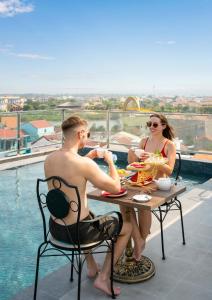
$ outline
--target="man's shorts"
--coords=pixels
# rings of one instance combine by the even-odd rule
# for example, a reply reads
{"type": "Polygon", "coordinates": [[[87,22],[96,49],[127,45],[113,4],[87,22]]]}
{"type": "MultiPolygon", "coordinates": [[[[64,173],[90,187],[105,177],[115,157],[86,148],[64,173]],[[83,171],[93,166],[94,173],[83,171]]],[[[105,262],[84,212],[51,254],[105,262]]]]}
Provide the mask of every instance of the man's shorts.
{"type": "MultiPolygon", "coordinates": [[[[91,223],[87,223],[79,222],[79,234],[80,244],[84,244],[104,240],[113,238],[115,236],[119,235],[122,228],[123,223],[118,218],[111,216],[103,216],[97,222],[91,223]]],[[[63,225],[56,223],[50,216],[49,223],[49,230],[52,236],[59,241],[69,243],[77,243],[77,224],[67,225],[63,225]]],[[[92,220],[95,216],[91,213],[83,220],[92,220]]]]}

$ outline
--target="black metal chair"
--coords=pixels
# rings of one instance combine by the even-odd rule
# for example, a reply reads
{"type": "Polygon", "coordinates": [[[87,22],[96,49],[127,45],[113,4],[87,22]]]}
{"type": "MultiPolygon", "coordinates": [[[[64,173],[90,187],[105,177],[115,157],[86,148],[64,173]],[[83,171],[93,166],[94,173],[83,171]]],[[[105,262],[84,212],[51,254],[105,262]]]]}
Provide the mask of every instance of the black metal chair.
{"type": "MultiPolygon", "coordinates": [[[[160,223],[161,239],[162,255],[162,259],[165,260],[164,240],[163,229],[163,222],[165,219],[169,211],[179,210],[180,214],[181,224],[182,235],[183,245],[185,245],[185,238],[184,227],[182,210],[182,206],[180,200],[176,197],[158,207],[158,209],[156,209],[152,210],[152,212],[160,223]]],[[[181,160],[181,156],[179,152],[177,152],[178,159],[176,162],[176,168],[175,166],[176,172],[175,181],[175,185],[177,185],[177,181],[179,180],[181,168],[182,161],[181,160]]]]}
{"type": "Polygon", "coordinates": [[[80,195],[77,186],[68,184],[65,180],[58,176],[54,176],[46,179],[37,179],[37,198],[43,222],[43,242],[39,245],[37,253],[37,259],[34,290],[34,300],[36,300],[40,259],[39,258],[53,256],[64,256],[71,262],[71,270],[70,281],[73,282],[73,274],[74,269],[78,275],[78,286],[77,299],[80,300],[81,280],[82,267],[85,261],[84,255],[111,252],[111,284],[112,298],[115,299],[113,287],[114,244],[116,241],[118,233],[108,238],[107,232],[107,228],[101,228],[104,226],[100,226],[100,220],[104,217],[115,213],[118,217],[119,223],[119,230],[121,229],[122,223],[122,218],[120,213],[115,211],[110,212],[102,216],[96,217],[91,220],[86,220],[80,221],[81,207],[80,195]],[[50,234],[48,225],[49,213],[58,219],[62,220],[67,230],[69,229],[65,224],[64,219],[70,211],[77,214],[76,233],[75,241],[73,241],[70,231],[68,232],[70,239],[70,243],[61,242],[57,240],[50,234]],[[86,244],[80,244],[80,232],[79,227],[82,222],[87,223],[104,233],[104,238],[100,240],[86,244]],[[68,199],[67,195],[62,191],[65,189],[72,189],[76,196],[76,200],[68,199]],[[49,192],[47,189],[47,183],[51,183],[53,188],[49,192]],[[55,251],[60,252],[55,255],[55,251]],[[101,249],[100,247],[107,247],[101,249]],[[42,192],[42,188],[45,190],[42,192]]]}

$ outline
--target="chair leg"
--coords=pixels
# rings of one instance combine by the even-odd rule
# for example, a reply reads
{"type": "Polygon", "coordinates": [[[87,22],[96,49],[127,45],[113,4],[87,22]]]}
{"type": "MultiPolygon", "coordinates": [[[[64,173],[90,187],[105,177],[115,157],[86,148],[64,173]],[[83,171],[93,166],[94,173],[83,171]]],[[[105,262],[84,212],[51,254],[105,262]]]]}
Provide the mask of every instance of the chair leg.
{"type": "Polygon", "coordinates": [[[184,226],[183,220],[182,207],[181,202],[176,198],[175,197],[175,202],[176,200],[179,206],[181,221],[181,225],[182,233],[183,245],[187,244],[186,243],[185,241],[184,226]]]}
{"type": "Polygon", "coordinates": [[[163,228],[163,218],[161,209],[159,206],[159,212],[160,216],[159,218],[161,233],[161,240],[162,254],[162,259],[165,260],[165,256],[164,245],[163,228]]]}
{"type": "Polygon", "coordinates": [[[74,262],[74,251],[72,251],[71,264],[71,270],[70,281],[73,282],[73,276],[74,262]]]}
{"type": "Polygon", "coordinates": [[[79,255],[78,271],[78,291],[77,300],[80,300],[81,286],[81,276],[82,268],[81,255],[79,255]]]}
{"type": "Polygon", "coordinates": [[[116,296],[114,292],[113,284],[113,280],[114,264],[114,242],[115,241],[111,240],[111,274],[110,279],[112,299],[116,299],[116,296]]]}
{"type": "Polygon", "coordinates": [[[33,300],[36,300],[37,292],[38,278],[39,270],[40,256],[40,252],[41,248],[44,244],[43,242],[39,247],[37,252],[37,256],[36,269],[35,279],[34,288],[34,293],[33,300]]]}

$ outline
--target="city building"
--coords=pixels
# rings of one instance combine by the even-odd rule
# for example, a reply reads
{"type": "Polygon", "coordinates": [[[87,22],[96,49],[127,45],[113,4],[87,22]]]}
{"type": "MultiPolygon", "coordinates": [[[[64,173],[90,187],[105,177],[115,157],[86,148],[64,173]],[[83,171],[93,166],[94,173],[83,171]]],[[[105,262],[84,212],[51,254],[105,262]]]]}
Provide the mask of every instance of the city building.
{"type": "Polygon", "coordinates": [[[33,142],[43,136],[46,135],[54,134],[54,126],[49,122],[45,120],[35,120],[28,123],[25,123],[21,125],[21,129],[25,131],[30,137],[32,142],[33,142]]]}
{"type": "MultiPolygon", "coordinates": [[[[17,146],[18,140],[17,141],[18,135],[18,133],[16,129],[2,128],[0,130],[0,150],[1,156],[8,156],[8,153],[6,154],[3,152],[13,150],[17,150],[17,146]]],[[[29,135],[25,134],[21,129],[20,134],[20,148],[27,148],[29,147],[30,139],[29,135]]]]}

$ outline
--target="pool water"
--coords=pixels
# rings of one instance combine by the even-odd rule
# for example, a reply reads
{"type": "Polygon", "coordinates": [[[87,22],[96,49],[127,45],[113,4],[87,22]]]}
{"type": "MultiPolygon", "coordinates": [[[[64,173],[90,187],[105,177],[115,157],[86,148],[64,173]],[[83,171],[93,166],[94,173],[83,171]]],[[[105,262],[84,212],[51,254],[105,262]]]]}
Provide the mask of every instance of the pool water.
{"type": "MultiPolygon", "coordinates": [[[[41,217],[37,201],[35,187],[37,178],[44,178],[43,163],[39,163],[13,169],[7,170],[0,172],[0,191],[1,195],[0,202],[0,224],[1,228],[0,235],[0,299],[6,300],[10,298],[22,289],[34,283],[35,266],[37,249],[43,238],[42,223],[41,217]]],[[[67,264],[67,259],[52,257],[54,258],[43,259],[40,270],[40,278],[57,269],[62,265],[67,264]]],[[[116,205],[94,201],[90,200],[90,206],[97,214],[101,214],[111,210],[117,209],[116,205]]],[[[193,185],[204,182],[206,178],[193,177],[189,176],[183,176],[183,182],[189,190],[193,185]]],[[[102,170],[107,170],[107,166],[101,166],[102,170]]]]}

